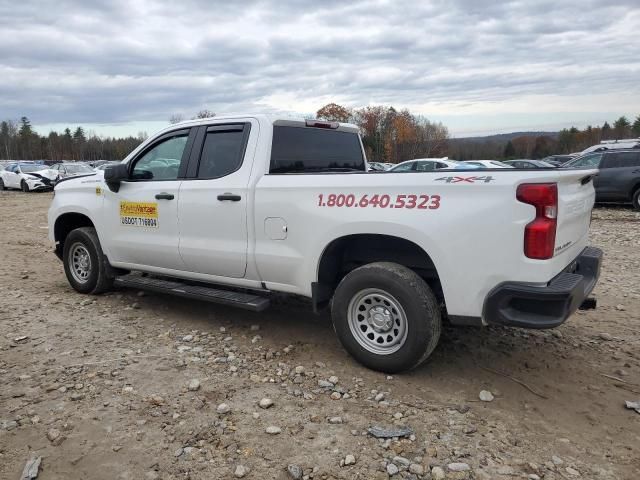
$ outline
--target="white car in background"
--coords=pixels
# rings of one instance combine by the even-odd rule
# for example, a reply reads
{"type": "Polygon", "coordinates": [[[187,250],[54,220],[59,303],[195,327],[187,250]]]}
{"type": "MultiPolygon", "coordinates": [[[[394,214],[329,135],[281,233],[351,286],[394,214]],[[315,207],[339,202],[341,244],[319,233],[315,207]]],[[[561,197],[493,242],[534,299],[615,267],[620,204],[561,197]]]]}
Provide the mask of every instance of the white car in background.
{"type": "Polygon", "coordinates": [[[606,150],[619,149],[623,149],[640,148],[640,138],[633,139],[605,140],[597,144],[587,148],[578,154],[581,156],[588,153],[605,151],[606,150]]]}
{"type": "Polygon", "coordinates": [[[494,160],[468,160],[461,163],[477,166],[481,168],[514,168],[513,166],[494,160]]]}
{"type": "Polygon", "coordinates": [[[27,162],[16,162],[6,166],[5,169],[0,171],[0,190],[4,190],[8,188],[16,189],[20,189],[26,192],[37,190],[48,190],[53,188],[57,175],[54,171],[50,170],[46,165],[27,162]]]}
{"type": "Polygon", "coordinates": [[[474,170],[481,168],[475,165],[471,165],[464,162],[449,160],[447,156],[442,158],[427,158],[410,160],[397,164],[387,172],[399,173],[400,172],[418,172],[431,171],[441,169],[474,170]]]}
{"type": "Polygon", "coordinates": [[[84,163],[80,162],[67,162],[55,164],[50,168],[55,172],[57,181],[61,180],[65,178],[83,175],[87,175],[96,174],[95,170],[88,165],[84,163]]]}

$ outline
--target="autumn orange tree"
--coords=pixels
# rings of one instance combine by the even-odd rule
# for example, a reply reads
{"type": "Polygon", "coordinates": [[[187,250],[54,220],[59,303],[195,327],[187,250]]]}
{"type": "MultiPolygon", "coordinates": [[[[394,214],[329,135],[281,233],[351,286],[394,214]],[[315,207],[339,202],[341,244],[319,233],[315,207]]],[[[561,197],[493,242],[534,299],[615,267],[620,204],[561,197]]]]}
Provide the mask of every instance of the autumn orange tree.
{"type": "Polygon", "coordinates": [[[409,110],[405,109],[398,111],[393,107],[379,106],[369,106],[353,110],[335,103],[331,103],[321,108],[316,114],[319,119],[344,122],[348,121],[357,124],[361,129],[364,147],[369,161],[381,161],[395,163],[409,159],[431,156],[446,156],[448,131],[441,123],[432,123],[428,119],[414,115],[409,110]]]}
{"type": "Polygon", "coordinates": [[[329,103],[317,111],[316,116],[319,119],[330,121],[335,121],[344,123],[348,123],[352,119],[352,114],[351,110],[343,106],[339,105],[335,103],[329,103]]]}

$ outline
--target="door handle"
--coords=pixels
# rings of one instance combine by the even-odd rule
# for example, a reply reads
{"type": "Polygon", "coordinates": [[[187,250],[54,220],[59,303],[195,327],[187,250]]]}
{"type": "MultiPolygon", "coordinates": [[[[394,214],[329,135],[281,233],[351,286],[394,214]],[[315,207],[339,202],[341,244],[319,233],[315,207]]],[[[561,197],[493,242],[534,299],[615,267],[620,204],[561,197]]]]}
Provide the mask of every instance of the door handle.
{"type": "Polygon", "coordinates": [[[175,198],[173,194],[165,193],[167,192],[161,192],[163,193],[156,194],[155,197],[157,199],[173,200],[175,198]]]}
{"type": "Polygon", "coordinates": [[[234,194],[226,193],[224,194],[218,195],[217,198],[220,201],[232,201],[236,202],[241,200],[241,196],[234,194]]]}

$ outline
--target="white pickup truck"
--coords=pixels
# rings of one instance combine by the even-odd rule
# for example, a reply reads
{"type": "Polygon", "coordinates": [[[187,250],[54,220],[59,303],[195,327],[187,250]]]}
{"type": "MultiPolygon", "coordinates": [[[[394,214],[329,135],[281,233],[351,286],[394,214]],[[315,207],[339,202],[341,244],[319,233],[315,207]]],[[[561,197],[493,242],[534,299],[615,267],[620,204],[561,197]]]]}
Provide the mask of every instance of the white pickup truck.
{"type": "Polygon", "coordinates": [[[121,163],[96,174],[60,181],[49,211],[49,234],[72,287],[82,293],[101,293],[115,285],[158,291],[260,311],[269,306],[272,291],[310,297],[315,311],[330,305],[334,327],[344,347],[362,364],[381,371],[396,372],[418,366],[437,346],[444,317],[453,324],[480,325],[498,324],[530,328],[551,328],[564,322],[586,300],[599,276],[602,252],[587,245],[594,194],[592,178],[598,170],[549,169],[443,170],[415,173],[367,172],[364,151],[356,125],[254,115],[210,118],[170,126],[140,145],[121,163]]]}

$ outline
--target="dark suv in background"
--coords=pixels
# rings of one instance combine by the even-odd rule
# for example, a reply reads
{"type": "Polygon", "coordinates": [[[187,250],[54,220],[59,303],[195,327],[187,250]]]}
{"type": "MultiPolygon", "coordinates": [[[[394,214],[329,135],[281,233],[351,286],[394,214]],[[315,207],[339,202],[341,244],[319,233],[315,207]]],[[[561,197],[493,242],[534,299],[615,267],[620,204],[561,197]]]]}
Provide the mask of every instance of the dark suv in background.
{"type": "Polygon", "coordinates": [[[640,210],[640,148],[633,149],[615,150],[590,153],[572,160],[563,166],[569,168],[591,168],[595,167],[601,169],[595,180],[596,202],[608,202],[627,203],[631,202],[636,210],[640,210]]]}

